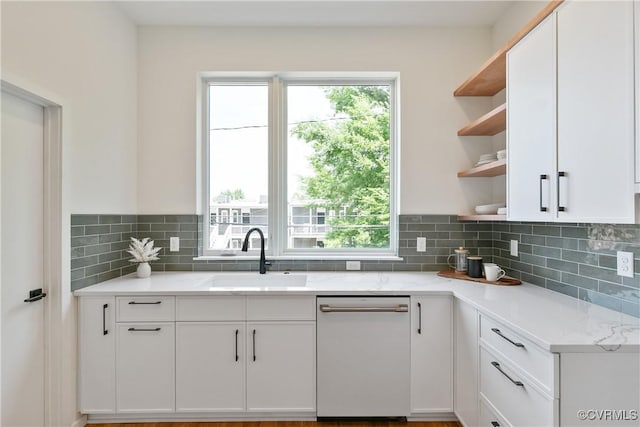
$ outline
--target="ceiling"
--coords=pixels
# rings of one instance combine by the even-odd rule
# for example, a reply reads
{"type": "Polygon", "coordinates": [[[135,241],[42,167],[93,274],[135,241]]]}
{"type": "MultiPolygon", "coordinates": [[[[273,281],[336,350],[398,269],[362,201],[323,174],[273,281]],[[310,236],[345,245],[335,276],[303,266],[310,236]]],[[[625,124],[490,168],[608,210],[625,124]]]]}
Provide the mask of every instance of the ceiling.
{"type": "Polygon", "coordinates": [[[143,0],[113,0],[133,22],[139,25],[171,25],[237,27],[249,26],[272,27],[381,26],[484,26],[493,25],[502,14],[514,1],[469,0],[464,1],[452,0],[442,1],[422,0],[223,0],[183,1],[143,0]]]}

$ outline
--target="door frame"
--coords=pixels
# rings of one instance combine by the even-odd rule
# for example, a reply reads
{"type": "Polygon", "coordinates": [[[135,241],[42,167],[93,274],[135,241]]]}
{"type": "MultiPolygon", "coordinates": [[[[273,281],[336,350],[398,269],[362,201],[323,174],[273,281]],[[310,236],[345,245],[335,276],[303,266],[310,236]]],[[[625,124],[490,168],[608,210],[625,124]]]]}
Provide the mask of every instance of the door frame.
{"type": "MultiPolygon", "coordinates": [[[[1,91],[42,107],[44,111],[43,153],[44,157],[43,173],[44,179],[43,224],[44,228],[43,243],[43,261],[44,279],[43,288],[48,295],[44,300],[44,332],[45,336],[44,349],[44,420],[46,426],[62,425],[63,383],[63,318],[63,264],[62,213],[63,209],[62,186],[62,104],[53,100],[54,98],[39,88],[30,89],[34,86],[22,81],[18,84],[11,83],[2,75],[1,84],[1,91]]],[[[0,272],[2,266],[0,261],[0,272]]]]}

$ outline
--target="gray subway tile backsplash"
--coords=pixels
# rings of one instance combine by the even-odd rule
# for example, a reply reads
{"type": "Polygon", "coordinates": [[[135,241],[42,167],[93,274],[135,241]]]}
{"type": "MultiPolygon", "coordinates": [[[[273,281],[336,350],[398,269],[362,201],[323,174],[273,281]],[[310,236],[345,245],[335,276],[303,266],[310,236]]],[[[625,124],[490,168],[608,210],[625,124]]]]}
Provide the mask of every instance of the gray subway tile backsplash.
{"type": "MultiPolygon", "coordinates": [[[[361,271],[436,271],[447,268],[447,257],[459,246],[467,247],[471,254],[483,256],[484,260],[500,264],[509,275],[542,287],[635,316],[640,318],[640,225],[525,223],[459,221],[455,215],[399,215],[399,254],[403,261],[361,261],[361,271]],[[620,250],[633,252],[635,256],[635,278],[623,278],[616,275],[616,252],[620,250]],[[427,252],[416,252],[416,240],[419,236],[427,238],[427,252]],[[519,240],[519,257],[510,256],[510,240],[519,240]]],[[[230,260],[193,260],[201,251],[202,217],[195,215],[71,215],[71,290],[77,289],[135,271],[135,266],[127,261],[131,257],[126,251],[130,236],[154,238],[156,246],[168,248],[170,236],[180,237],[181,251],[169,254],[165,248],[160,253],[160,260],[152,263],[153,271],[257,271],[257,262],[230,260]]],[[[306,261],[273,261],[271,271],[346,271],[345,261],[306,261]]]]}

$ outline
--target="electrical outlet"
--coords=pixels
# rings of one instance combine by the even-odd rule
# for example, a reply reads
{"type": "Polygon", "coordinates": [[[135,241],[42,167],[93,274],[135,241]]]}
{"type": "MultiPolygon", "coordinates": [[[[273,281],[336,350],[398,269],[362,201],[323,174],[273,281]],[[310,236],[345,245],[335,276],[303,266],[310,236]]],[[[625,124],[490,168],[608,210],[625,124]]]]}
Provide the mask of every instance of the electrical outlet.
{"type": "Polygon", "coordinates": [[[510,243],[510,255],[516,257],[518,257],[518,240],[511,240],[510,243]]]}
{"type": "Polygon", "coordinates": [[[617,251],[617,275],[621,276],[633,278],[634,276],[634,254],[631,252],[617,251]]]}
{"type": "Polygon", "coordinates": [[[416,251],[419,252],[426,252],[426,237],[418,237],[417,240],[417,246],[416,251]]]}
{"type": "Polygon", "coordinates": [[[361,269],[361,265],[360,261],[346,261],[346,270],[359,270],[361,269]]]}
{"type": "Polygon", "coordinates": [[[175,252],[179,251],[179,245],[180,247],[179,241],[179,237],[170,237],[170,252],[175,252]]]}

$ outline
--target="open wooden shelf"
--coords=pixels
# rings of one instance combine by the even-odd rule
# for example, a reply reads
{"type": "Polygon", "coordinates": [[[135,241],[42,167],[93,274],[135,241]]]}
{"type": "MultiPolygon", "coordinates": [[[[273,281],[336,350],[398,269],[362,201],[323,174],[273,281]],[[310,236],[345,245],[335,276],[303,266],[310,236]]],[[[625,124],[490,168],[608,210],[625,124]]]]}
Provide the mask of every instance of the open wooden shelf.
{"type": "Polygon", "coordinates": [[[509,50],[558,7],[564,0],[552,0],[530,21],[513,37],[472,75],[454,91],[454,96],[492,96],[506,87],[506,55],[509,50]]]}
{"type": "Polygon", "coordinates": [[[458,136],[492,136],[505,130],[506,128],[506,104],[503,104],[486,114],[464,127],[460,129],[457,133],[458,136]]]}
{"type": "Polygon", "coordinates": [[[506,159],[501,159],[464,171],[458,172],[457,177],[493,177],[506,174],[506,159]]]}
{"type": "Polygon", "coordinates": [[[483,215],[475,214],[473,215],[458,215],[458,220],[463,221],[506,221],[506,215],[496,215],[498,214],[491,215],[487,214],[483,215]]]}

